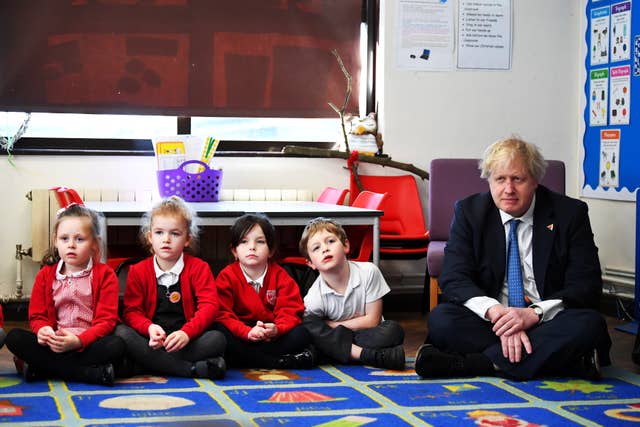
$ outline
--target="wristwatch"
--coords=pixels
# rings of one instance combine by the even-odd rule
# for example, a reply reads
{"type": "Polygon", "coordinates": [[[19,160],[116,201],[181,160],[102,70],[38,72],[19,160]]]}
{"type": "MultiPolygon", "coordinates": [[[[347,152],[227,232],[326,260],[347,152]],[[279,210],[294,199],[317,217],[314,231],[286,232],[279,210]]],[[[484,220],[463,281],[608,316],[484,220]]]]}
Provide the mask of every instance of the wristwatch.
{"type": "Polygon", "coordinates": [[[542,321],[544,312],[543,311],[539,306],[534,305],[530,307],[534,310],[535,314],[538,316],[538,323],[541,323],[542,321]]]}

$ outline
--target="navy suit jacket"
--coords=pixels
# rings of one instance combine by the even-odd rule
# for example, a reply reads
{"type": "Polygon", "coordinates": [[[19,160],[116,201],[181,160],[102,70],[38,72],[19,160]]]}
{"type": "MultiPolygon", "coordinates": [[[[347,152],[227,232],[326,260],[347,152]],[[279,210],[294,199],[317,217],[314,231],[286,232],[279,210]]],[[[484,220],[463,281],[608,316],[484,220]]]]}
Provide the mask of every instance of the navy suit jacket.
{"type": "MultiPolygon", "coordinates": [[[[602,291],[601,269],[589,219],[587,206],[584,202],[559,194],[539,185],[536,191],[536,202],[533,218],[533,267],[536,285],[542,300],[561,299],[566,308],[597,308],[602,291]]],[[[504,281],[506,258],[505,232],[498,209],[494,203],[490,192],[474,194],[456,203],[449,239],[445,251],[442,274],[438,277],[444,300],[457,304],[462,304],[472,297],[487,296],[498,299],[504,281]]]]}

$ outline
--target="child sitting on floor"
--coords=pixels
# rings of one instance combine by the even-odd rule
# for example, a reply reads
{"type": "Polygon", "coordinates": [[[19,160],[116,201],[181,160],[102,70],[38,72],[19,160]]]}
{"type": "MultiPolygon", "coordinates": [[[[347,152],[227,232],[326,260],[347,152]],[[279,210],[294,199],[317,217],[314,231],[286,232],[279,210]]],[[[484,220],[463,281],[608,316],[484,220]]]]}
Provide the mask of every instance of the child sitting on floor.
{"type": "Polygon", "coordinates": [[[327,218],[316,218],[308,223],[303,232],[299,247],[301,253],[307,260],[310,267],[318,270],[320,274],[304,298],[305,310],[304,325],[310,332],[313,338],[313,342],[320,354],[344,364],[350,361],[387,369],[403,370],[405,366],[405,355],[403,347],[404,331],[397,322],[383,319],[382,314],[383,303],[382,299],[390,290],[379,269],[373,263],[348,261],[347,257],[350,247],[345,231],[337,222],[327,218]]]}
{"type": "Polygon", "coordinates": [[[237,367],[299,369],[311,369],[315,363],[313,351],[307,348],[311,339],[306,329],[301,325],[304,308],[298,286],[283,268],[270,260],[275,250],[275,229],[266,216],[255,214],[247,214],[237,219],[231,229],[231,249],[236,261],[223,269],[219,274],[216,281],[221,305],[221,313],[215,328],[223,332],[227,340],[227,361],[237,367]]]}
{"type": "Polygon", "coordinates": [[[53,378],[106,385],[112,385],[114,380],[114,364],[121,359],[124,351],[124,344],[121,339],[111,334],[116,324],[118,313],[118,279],[111,268],[100,262],[100,244],[98,215],[84,206],[73,204],[59,212],[53,234],[53,246],[43,261],[45,265],[37,274],[29,302],[29,321],[31,330],[13,329],[6,335],[6,345],[15,356],[16,368],[23,373],[26,382],[42,379],[53,378]]]}
{"type": "Polygon", "coordinates": [[[226,375],[226,363],[222,356],[225,349],[225,340],[220,332],[208,330],[218,313],[217,291],[212,273],[207,262],[183,252],[196,246],[198,231],[195,215],[181,198],[173,196],[163,200],[144,216],[141,231],[141,238],[153,255],[131,267],[128,274],[124,298],[123,325],[117,325],[116,334],[124,339],[128,359],[134,361],[129,374],[149,372],[185,377],[220,379],[226,375]]]}

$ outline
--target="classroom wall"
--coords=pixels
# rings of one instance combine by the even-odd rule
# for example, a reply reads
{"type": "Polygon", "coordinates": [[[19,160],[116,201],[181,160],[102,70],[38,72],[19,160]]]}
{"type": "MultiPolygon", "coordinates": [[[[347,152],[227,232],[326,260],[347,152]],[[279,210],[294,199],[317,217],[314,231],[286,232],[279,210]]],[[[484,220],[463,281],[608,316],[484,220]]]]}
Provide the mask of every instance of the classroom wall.
{"type": "MultiPolygon", "coordinates": [[[[581,125],[583,70],[583,3],[570,0],[514,0],[512,69],[508,71],[473,71],[419,72],[396,69],[394,55],[397,1],[382,0],[382,13],[378,99],[381,130],[385,141],[385,151],[398,161],[410,162],[428,171],[430,159],[438,157],[478,157],[486,145],[503,136],[515,133],[539,145],[546,157],[565,161],[567,168],[567,193],[574,196],[579,195],[582,133],[581,125]]],[[[4,208],[0,229],[0,297],[13,293],[16,273],[15,244],[30,246],[30,203],[24,196],[30,189],[62,184],[75,187],[138,188],[155,188],[154,162],[151,157],[16,156],[14,167],[0,157],[1,198],[4,208]]],[[[225,172],[223,185],[234,188],[308,188],[316,192],[326,185],[348,186],[348,177],[343,161],[329,159],[256,158],[219,158],[219,164],[225,172]]],[[[602,264],[632,269],[634,261],[634,232],[626,229],[635,219],[634,204],[597,200],[586,200],[590,207],[591,217],[602,264]]],[[[425,261],[383,262],[383,269],[390,277],[395,290],[419,286],[425,261]]],[[[25,293],[29,293],[38,265],[29,259],[24,259],[23,270],[25,293]]],[[[396,174],[402,172],[363,164],[362,173],[396,174]]],[[[424,197],[426,215],[427,182],[419,181],[419,188],[424,197]]]]}

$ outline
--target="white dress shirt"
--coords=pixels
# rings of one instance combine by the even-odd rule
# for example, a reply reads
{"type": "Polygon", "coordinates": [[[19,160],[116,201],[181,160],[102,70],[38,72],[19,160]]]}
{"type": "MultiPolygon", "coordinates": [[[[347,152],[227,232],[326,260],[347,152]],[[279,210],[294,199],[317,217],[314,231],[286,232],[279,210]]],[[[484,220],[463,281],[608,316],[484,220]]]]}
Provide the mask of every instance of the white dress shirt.
{"type": "MultiPolygon", "coordinates": [[[[561,299],[555,299],[542,301],[537,289],[533,269],[533,214],[536,200],[535,195],[530,207],[521,217],[517,218],[501,210],[499,211],[504,228],[505,237],[505,242],[508,242],[508,238],[510,225],[509,222],[513,219],[519,219],[521,222],[517,229],[518,245],[522,268],[522,276],[525,296],[533,303],[528,307],[538,306],[543,310],[543,316],[541,321],[548,321],[555,317],[557,313],[564,309],[561,299]]],[[[487,320],[486,315],[488,309],[497,304],[508,306],[508,287],[506,273],[505,275],[502,288],[499,296],[499,300],[489,297],[483,296],[470,298],[463,304],[483,319],[487,320]]],[[[505,266],[508,253],[508,245],[505,243],[505,266]]]]}

